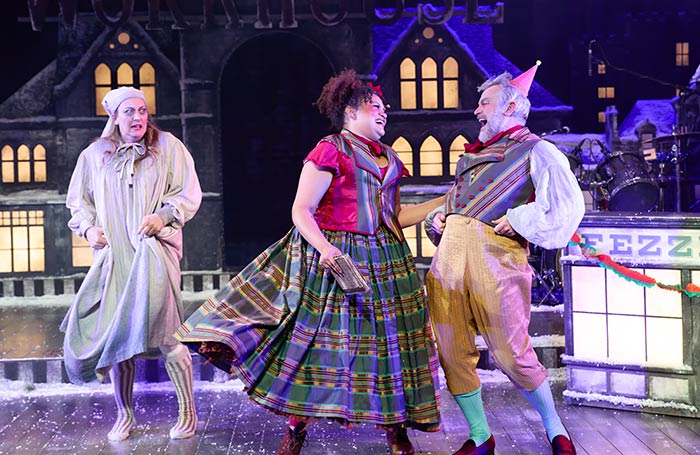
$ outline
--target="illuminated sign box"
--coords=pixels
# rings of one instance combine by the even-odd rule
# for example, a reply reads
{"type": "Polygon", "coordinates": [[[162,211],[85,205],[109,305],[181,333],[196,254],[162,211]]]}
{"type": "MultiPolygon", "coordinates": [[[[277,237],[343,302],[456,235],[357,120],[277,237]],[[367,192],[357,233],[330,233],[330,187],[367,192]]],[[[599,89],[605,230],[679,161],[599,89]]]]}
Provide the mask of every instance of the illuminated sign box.
{"type": "MultiPolygon", "coordinates": [[[[599,266],[597,260],[584,257],[578,247],[569,247],[568,253],[561,257],[565,294],[565,320],[566,342],[564,361],[567,369],[567,388],[563,394],[567,403],[677,415],[699,417],[698,362],[700,338],[700,299],[658,286],[647,287],[627,280],[611,270],[599,266]]],[[[610,212],[596,212],[585,215],[579,230],[586,244],[594,248],[597,253],[609,255],[616,262],[653,278],[659,283],[684,287],[691,282],[700,285],[700,218],[668,213],[649,215],[632,215],[610,212]]]]}

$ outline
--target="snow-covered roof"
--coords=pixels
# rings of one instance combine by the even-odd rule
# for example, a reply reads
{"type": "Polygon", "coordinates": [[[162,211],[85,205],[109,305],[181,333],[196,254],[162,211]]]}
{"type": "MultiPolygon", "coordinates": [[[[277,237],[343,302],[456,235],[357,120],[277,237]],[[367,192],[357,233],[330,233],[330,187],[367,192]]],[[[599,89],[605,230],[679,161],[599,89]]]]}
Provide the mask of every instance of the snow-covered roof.
{"type": "MultiPolygon", "coordinates": [[[[482,70],[486,78],[508,71],[514,76],[524,72],[494,48],[492,25],[486,24],[463,24],[461,16],[454,16],[443,25],[461,44],[466,53],[473,59],[476,66],[482,70]]],[[[378,72],[384,61],[392,52],[405,36],[406,32],[414,26],[418,18],[405,16],[392,25],[372,26],[373,40],[374,72],[378,72]]],[[[573,108],[563,103],[536,81],[532,85],[528,98],[531,102],[533,110],[551,109],[564,110],[572,110],[573,108]]]]}
{"type": "Polygon", "coordinates": [[[50,114],[48,111],[52,98],[52,92],[55,81],[56,71],[56,60],[54,60],[39,72],[0,105],[0,118],[4,118],[11,119],[50,114]]]}
{"type": "Polygon", "coordinates": [[[619,136],[622,138],[630,136],[636,136],[636,128],[643,123],[647,121],[657,127],[656,135],[658,136],[671,134],[676,117],[671,99],[662,99],[658,100],[637,100],[630,112],[621,123],[619,127],[619,136]]]}

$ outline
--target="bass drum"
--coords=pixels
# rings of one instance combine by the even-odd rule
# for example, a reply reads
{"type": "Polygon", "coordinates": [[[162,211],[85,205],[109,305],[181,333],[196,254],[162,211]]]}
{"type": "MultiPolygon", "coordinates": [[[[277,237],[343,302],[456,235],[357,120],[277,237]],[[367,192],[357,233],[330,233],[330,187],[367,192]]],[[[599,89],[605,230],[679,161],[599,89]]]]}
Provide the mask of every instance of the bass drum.
{"type": "Polygon", "coordinates": [[[600,185],[607,203],[607,209],[613,211],[650,212],[656,208],[659,198],[659,186],[650,178],[646,162],[639,154],[627,152],[616,152],[606,156],[605,160],[596,166],[595,175],[596,182],[600,185]]]}

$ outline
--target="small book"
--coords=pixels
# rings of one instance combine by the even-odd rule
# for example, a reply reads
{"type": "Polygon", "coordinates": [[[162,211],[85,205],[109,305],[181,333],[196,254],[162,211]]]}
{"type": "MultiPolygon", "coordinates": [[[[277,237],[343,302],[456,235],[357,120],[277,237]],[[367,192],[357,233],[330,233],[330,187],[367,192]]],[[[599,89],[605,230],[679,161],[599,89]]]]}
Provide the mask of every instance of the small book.
{"type": "Polygon", "coordinates": [[[334,258],[335,260],[340,266],[343,272],[342,277],[331,270],[336,280],[346,294],[351,294],[364,293],[370,290],[370,287],[358,269],[352,258],[347,253],[334,258]]]}

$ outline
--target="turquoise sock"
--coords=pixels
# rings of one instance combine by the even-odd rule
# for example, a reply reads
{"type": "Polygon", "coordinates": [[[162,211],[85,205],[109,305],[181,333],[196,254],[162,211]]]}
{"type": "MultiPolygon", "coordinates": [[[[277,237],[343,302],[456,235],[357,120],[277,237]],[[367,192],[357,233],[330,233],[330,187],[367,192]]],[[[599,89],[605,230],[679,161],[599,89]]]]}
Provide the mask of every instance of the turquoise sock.
{"type": "Polygon", "coordinates": [[[491,434],[485,414],[481,394],[481,386],[476,391],[464,394],[457,395],[453,395],[457,403],[461,409],[470,427],[470,434],[469,438],[473,440],[478,447],[489,439],[491,434]]]}
{"type": "Polygon", "coordinates": [[[519,389],[522,394],[535,409],[537,410],[541,417],[550,441],[559,434],[569,437],[567,432],[556,410],[549,382],[545,379],[543,383],[533,391],[527,391],[519,389]]]}

